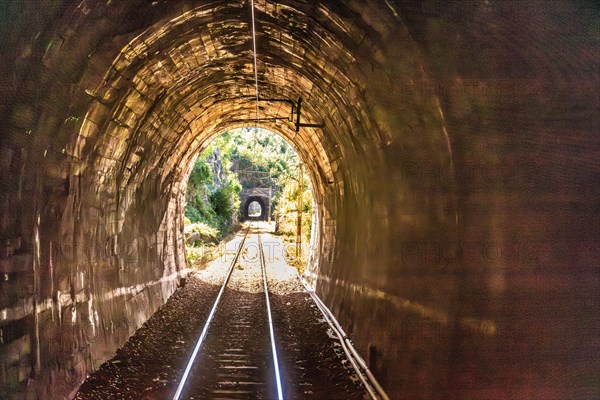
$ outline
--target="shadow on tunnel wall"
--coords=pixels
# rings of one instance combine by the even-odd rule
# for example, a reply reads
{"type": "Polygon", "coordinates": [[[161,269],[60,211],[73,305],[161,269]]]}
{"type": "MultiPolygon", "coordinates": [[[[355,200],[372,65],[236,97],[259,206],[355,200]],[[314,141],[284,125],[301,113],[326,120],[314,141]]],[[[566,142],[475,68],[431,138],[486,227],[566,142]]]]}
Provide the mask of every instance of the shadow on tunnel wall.
{"type": "MultiPolygon", "coordinates": [[[[401,399],[544,399],[598,398],[599,304],[599,142],[597,28],[600,12],[594,2],[496,1],[443,2],[435,0],[361,0],[349,2],[257,2],[259,84],[263,98],[304,99],[303,119],[326,124],[324,129],[296,129],[280,117],[281,103],[260,104],[265,126],[289,139],[306,163],[319,213],[318,262],[310,267],[308,277],[337,316],[391,397],[401,399]]],[[[0,221],[0,398],[57,397],[68,395],[173,293],[185,268],[181,214],[185,182],[196,156],[216,134],[254,117],[252,59],[248,2],[144,1],[108,2],[89,0],[43,2],[11,1],[0,4],[0,164],[1,168],[0,221]]]]}

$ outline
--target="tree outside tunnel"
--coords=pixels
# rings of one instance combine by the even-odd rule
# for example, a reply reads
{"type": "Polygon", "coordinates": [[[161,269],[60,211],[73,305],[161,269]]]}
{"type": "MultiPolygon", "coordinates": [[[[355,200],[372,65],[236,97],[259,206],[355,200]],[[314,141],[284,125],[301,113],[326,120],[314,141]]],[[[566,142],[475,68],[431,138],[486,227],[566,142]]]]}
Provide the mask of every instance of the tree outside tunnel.
{"type": "Polygon", "coordinates": [[[206,149],[192,166],[186,190],[186,204],[184,214],[187,224],[202,224],[217,230],[220,239],[237,227],[237,214],[239,207],[239,194],[242,188],[237,175],[232,169],[231,153],[227,149],[222,140],[217,139],[215,144],[206,149]]]}
{"type": "Polygon", "coordinates": [[[259,110],[261,127],[277,132],[296,148],[313,188],[315,253],[304,275],[335,314],[390,395],[398,399],[493,398],[598,398],[598,282],[597,278],[598,238],[598,182],[597,35],[598,7],[593,3],[527,1],[457,2],[448,7],[435,0],[277,1],[256,1],[256,54],[252,44],[250,1],[109,1],[3,2],[0,21],[0,125],[1,129],[0,274],[0,398],[66,397],[174,292],[187,270],[184,233],[185,192],[196,159],[220,133],[255,123],[259,110]],[[506,172],[502,181],[481,172],[498,169],[506,172]],[[482,249],[502,249],[490,257],[482,249]],[[455,170],[466,167],[468,177],[455,170]]]}

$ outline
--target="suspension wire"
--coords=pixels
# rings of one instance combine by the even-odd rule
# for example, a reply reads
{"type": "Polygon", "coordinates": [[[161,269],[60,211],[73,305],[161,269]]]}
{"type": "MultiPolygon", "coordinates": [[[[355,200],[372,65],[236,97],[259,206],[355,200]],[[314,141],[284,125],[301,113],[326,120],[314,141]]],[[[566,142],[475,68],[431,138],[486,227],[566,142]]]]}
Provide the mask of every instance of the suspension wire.
{"type": "Polygon", "coordinates": [[[255,13],[254,0],[251,0],[251,8],[252,30],[253,54],[253,62],[255,83],[256,101],[256,121],[255,128],[257,129],[260,121],[259,110],[259,88],[258,84],[257,63],[257,53],[256,36],[255,17],[255,13]]]}

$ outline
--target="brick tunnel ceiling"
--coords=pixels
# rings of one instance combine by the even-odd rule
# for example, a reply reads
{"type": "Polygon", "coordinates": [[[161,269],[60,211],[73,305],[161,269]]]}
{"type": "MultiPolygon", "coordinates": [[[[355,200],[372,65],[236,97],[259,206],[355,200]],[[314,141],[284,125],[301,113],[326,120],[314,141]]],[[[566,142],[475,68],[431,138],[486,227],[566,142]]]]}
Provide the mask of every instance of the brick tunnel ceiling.
{"type": "MultiPolygon", "coordinates": [[[[598,257],[598,175],[598,6],[593,2],[516,2],[509,0],[444,3],[436,0],[255,1],[259,90],[261,98],[302,100],[302,123],[324,123],[323,129],[293,127],[289,103],[260,101],[261,126],[286,137],[306,164],[318,212],[313,220],[315,249],[304,273],[349,334],[393,398],[489,398],[489,388],[508,387],[496,397],[529,398],[534,391],[547,398],[580,398],[570,376],[594,382],[599,360],[590,360],[590,343],[598,344],[598,281],[595,267],[598,257]],[[435,337],[412,336],[434,325],[435,337]],[[481,391],[469,392],[476,381],[481,391]]],[[[0,283],[0,331],[39,344],[26,363],[36,370],[37,393],[68,394],[173,294],[189,270],[186,262],[183,213],[187,178],[195,159],[213,138],[231,128],[253,125],[255,102],[250,1],[145,1],[56,0],[0,2],[0,37],[2,41],[0,85],[0,164],[2,168],[0,268],[7,280],[0,283]],[[51,307],[78,309],[76,325],[44,317],[51,307]],[[92,327],[89,347],[76,342],[92,327]],[[74,357],[80,360],[75,376],[71,367],[74,357]]],[[[29,377],[29,371],[11,375],[29,377]]]]}
{"type": "MultiPolygon", "coordinates": [[[[255,124],[255,97],[250,9],[248,2],[225,2],[226,4],[213,3],[197,8],[169,21],[160,21],[126,45],[107,73],[102,85],[87,92],[97,100],[88,113],[73,155],[78,159],[85,159],[85,151],[94,148],[93,157],[100,156],[94,166],[104,172],[118,169],[114,166],[122,163],[119,179],[125,184],[137,173],[160,165],[160,174],[181,181],[194,158],[214,136],[230,128],[255,124]],[[85,145],[99,138],[93,145],[85,145]]],[[[325,129],[303,128],[296,134],[292,122],[268,118],[289,118],[291,109],[289,103],[260,101],[261,125],[282,135],[292,143],[306,163],[318,196],[324,185],[342,182],[336,178],[342,160],[360,156],[366,143],[381,145],[386,133],[376,129],[362,89],[371,77],[362,76],[352,49],[383,34],[392,36],[396,22],[379,16],[376,27],[362,26],[352,21],[363,21],[350,15],[344,16],[322,4],[304,5],[294,8],[280,4],[258,2],[257,7],[258,85],[261,98],[288,99],[294,101],[303,96],[302,122],[325,123],[325,129]],[[353,132],[368,132],[373,135],[360,143],[352,136],[353,132]]],[[[368,58],[368,64],[377,62],[368,58]]]]}

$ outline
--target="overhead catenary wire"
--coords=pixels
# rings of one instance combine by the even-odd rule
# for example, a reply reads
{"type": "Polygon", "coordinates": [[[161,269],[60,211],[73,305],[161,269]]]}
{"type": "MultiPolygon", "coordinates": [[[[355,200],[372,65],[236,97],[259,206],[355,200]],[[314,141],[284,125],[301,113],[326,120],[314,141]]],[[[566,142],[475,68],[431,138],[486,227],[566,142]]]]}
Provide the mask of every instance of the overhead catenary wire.
{"type": "Polygon", "coordinates": [[[256,31],[255,14],[254,0],[251,0],[250,4],[251,4],[252,39],[253,49],[253,59],[254,77],[255,83],[256,105],[256,126],[257,128],[260,122],[259,105],[259,88],[258,81],[257,58],[256,31]]]}

